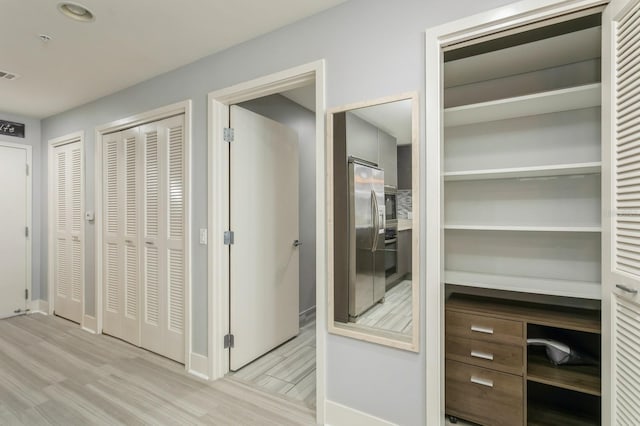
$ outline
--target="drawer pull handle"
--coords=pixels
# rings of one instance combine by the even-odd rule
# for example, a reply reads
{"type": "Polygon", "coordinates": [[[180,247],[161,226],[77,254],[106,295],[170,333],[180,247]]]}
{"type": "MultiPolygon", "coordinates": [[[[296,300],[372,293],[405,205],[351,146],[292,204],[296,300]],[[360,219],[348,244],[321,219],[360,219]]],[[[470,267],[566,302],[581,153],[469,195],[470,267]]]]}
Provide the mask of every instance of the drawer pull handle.
{"type": "Polygon", "coordinates": [[[471,327],[471,331],[476,332],[487,334],[492,334],[494,333],[494,329],[491,327],[485,327],[473,325],[471,327]]]}
{"type": "Polygon", "coordinates": [[[472,376],[470,380],[471,382],[472,383],[484,386],[493,388],[494,384],[492,380],[484,379],[473,376],[472,376]]]}
{"type": "Polygon", "coordinates": [[[493,361],[494,357],[494,355],[490,353],[487,353],[479,351],[471,351],[470,355],[473,357],[488,360],[493,361]]]}

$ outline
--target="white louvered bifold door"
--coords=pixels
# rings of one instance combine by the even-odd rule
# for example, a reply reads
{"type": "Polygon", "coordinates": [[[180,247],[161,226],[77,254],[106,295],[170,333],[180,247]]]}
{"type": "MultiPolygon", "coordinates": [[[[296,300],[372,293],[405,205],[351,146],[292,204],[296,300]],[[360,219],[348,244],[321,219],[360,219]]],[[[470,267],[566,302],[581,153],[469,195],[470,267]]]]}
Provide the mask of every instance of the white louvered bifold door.
{"type": "Polygon", "coordinates": [[[603,208],[603,335],[603,424],[636,426],[640,424],[640,298],[637,294],[640,290],[640,1],[613,0],[603,14],[603,208]]]}
{"type": "Polygon", "coordinates": [[[76,322],[80,323],[82,318],[82,309],[84,262],[84,254],[82,242],[83,210],[82,188],[83,184],[83,153],[79,139],[53,148],[53,190],[54,239],[53,252],[54,308],[56,314],[76,322]]]}
{"type": "Polygon", "coordinates": [[[185,195],[184,116],[178,116],[140,127],[142,143],[143,174],[142,239],[141,251],[142,299],[141,346],[180,362],[184,362],[185,290],[185,263],[184,259],[185,233],[185,195]]]}
{"type": "Polygon", "coordinates": [[[139,265],[139,233],[138,229],[140,205],[140,179],[139,164],[141,147],[138,128],[103,136],[103,200],[104,212],[103,255],[104,259],[103,270],[103,332],[138,345],[140,344],[139,307],[140,282],[139,265]]]}
{"type": "Polygon", "coordinates": [[[123,193],[123,167],[121,159],[123,151],[122,136],[121,132],[103,136],[102,144],[103,154],[103,288],[103,332],[119,338],[123,338],[123,324],[124,312],[123,289],[124,278],[123,257],[123,217],[121,213],[123,193]]]}

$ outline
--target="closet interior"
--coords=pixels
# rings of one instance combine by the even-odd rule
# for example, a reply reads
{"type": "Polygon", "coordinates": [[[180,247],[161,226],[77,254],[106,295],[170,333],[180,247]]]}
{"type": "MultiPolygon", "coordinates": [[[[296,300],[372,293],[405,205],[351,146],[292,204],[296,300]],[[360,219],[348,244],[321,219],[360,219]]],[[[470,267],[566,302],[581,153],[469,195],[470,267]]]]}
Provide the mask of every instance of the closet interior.
{"type": "MultiPolygon", "coordinates": [[[[586,332],[573,324],[569,313],[555,329],[552,324],[518,317],[516,327],[524,328],[517,341],[500,341],[499,330],[461,335],[446,317],[447,413],[486,424],[477,406],[459,403],[473,397],[480,387],[482,398],[491,399],[486,392],[500,392],[499,384],[481,377],[504,372],[494,364],[476,365],[473,345],[487,345],[487,334],[509,347],[497,346],[496,351],[524,350],[521,361],[509,371],[522,395],[523,407],[503,424],[528,424],[599,424],[600,367],[587,368],[585,375],[571,373],[574,366],[554,366],[538,350],[526,345],[527,337],[559,340],[588,352],[598,361],[600,355],[599,302],[601,295],[601,8],[595,8],[448,47],[444,53],[444,133],[443,148],[444,228],[444,279],[447,294],[466,293],[489,297],[498,307],[515,306],[521,301],[538,302],[534,309],[544,310],[545,304],[578,307],[576,314],[592,321],[586,332]],[[465,359],[452,356],[461,346],[469,350],[466,362],[474,368],[466,379],[456,376],[454,385],[451,364],[463,369],[465,359]],[[598,407],[586,413],[573,406],[598,407]],[[591,384],[586,388],[574,382],[585,379],[591,384]]],[[[515,319],[493,311],[467,308],[471,324],[515,319]]],[[[501,424],[499,411],[493,411],[491,424],[501,424]]]]}

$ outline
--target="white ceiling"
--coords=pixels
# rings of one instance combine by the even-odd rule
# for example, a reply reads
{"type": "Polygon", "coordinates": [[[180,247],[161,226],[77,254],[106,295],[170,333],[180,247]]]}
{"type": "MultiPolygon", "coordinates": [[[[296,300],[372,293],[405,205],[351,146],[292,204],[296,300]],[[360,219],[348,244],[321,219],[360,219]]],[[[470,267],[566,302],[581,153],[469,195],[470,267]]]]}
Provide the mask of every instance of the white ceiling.
{"type": "Polygon", "coordinates": [[[397,101],[371,106],[353,110],[351,112],[382,130],[397,138],[397,145],[407,145],[411,143],[412,138],[412,100],[407,100],[397,101]]]}
{"type": "Polygon", "coordinates": [[[77,0],[97,16],[93,23],[76,22],[62,15],[57,9],[58,0],[1,0],[2,10],[0,70],[18,74],[20,78],[12,81],[0,79],[0,111],[42,118],[61,112],[112,93],[281,27],[334,6],[347,0],[184,0],[77,0]],[[39,34],[47,34],[53,39],[45,44],[39,38],[39,34]]]}

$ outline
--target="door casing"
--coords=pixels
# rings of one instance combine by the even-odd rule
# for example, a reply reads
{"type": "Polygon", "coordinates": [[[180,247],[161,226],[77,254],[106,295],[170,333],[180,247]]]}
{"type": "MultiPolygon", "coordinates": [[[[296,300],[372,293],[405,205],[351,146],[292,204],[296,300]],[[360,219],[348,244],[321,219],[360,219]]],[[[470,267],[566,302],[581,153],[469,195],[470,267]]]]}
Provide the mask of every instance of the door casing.
{"type": "Polygon", "coordinates": [[[208,223],[209,235],[208,258],[208,320],[209,340],[206,376],[212,380],[224,377],[229,370],[229,350],[224,348],[224,337],[229,331],[229,248],[223,244],[223,232],[229,228],[229,209],[219,207],[228,205],[229,195],[229,148],[223,137],[223,131],[229,124],[229,106],[235,104],[315,83],[316,157],[316,263],[316,388],[316,422],[324,425],[326,396],[325,363],[325,342],[327,330],[326,317],[326,283],[327,269],[326,242],[326,187],[323,172],[325,168],[325,63],[323,59],[213,92],[208,94],[208,223]]]}

